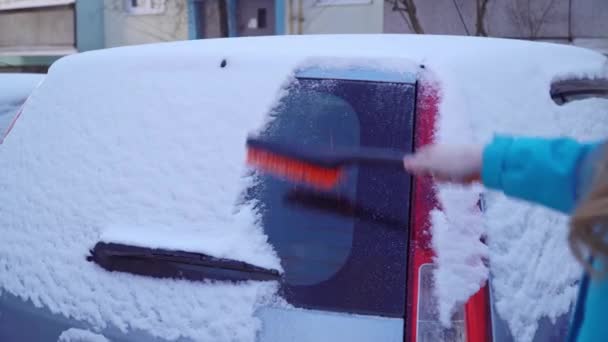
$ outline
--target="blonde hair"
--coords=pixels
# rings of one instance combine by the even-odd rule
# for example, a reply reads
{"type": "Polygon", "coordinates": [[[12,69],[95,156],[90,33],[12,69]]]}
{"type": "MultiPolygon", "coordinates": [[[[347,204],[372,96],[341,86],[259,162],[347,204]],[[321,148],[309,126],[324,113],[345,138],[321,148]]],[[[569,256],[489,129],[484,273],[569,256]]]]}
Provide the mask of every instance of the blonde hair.
{"type": "Polygon", "coordinates": [[[571,219],[570,224],[569,242],[573,253],[576,258],[584,267],[588,273],[595,277],[606,275],[608,270],[604,262],[603,270],[592,266],[589,258],[604,260],[608,259],[608,154],[604,153],[603,158],[597,169],[595,178],[591,189],[574,213],[571,219]]]}

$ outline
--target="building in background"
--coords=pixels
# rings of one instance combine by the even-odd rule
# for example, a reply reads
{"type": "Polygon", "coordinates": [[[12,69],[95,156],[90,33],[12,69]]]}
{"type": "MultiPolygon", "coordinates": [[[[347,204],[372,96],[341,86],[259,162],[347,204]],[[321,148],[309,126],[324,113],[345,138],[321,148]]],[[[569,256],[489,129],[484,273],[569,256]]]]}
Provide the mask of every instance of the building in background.
{"type": "Polygon", "coordinates": [[[190,28],[188,38],[193,39],[227,37],[285,34],[285,8],[286,0],[187,0],[190,28]]]}
{"type": "MultiPolygon", "coordinates": [[[[286,0],[104,0],[105,46],[107,47],[191,39],[285,34],[286,0]]],[[[78,0],[82,1],[101,1],[99,0],[78,0]]]]}
{"type": "Polygon", "coordinates": [[[102,48],[192,39],[285,34],[286,0],[0,0],[0,71],[46,71],[52,62],[65,55],[102,48]]]}
{"type": "Polygon", "coordinates": [[[572,44],[595,49],[608,54],[608,1],[604,0],[432,0],[384,0],[384,33],[417,33],[471,35],[536,40],[572,44]]]}
{"type": "Polygon", "coordinates": [[[286,0],[285,12],[287,23],[286,33],[291,34],[330,34],[353,33],[383,33],[383,12],[384,10],[383,1],[375,0],[286,0]]]}
{"type": "Polygon", "coordinates": [[[113,47],[171,41],[188,39],[188,0],[77,0],[81,1],[94,1],[103,2],[104,42],[104,47],[113,47]]]}
{"type": "Polygon", "coordinates": [[[376,0],[188,0],[190,5],[190,20],[191,24],[190,38],[207,38],[268,35],[279,34],[317,34],[340,33],[382,33],[383,27],[383,2],[376,0]]]}
{"type": "Polygon", "coordinates": [[[9,71],[43,71],[55,60],[65,55],[79,51],[85,51],[103,47],[103,23],[99,14],[102,10],[102,3],[98,1],[52,0],[0,0],[0,68],[9,71]]]}

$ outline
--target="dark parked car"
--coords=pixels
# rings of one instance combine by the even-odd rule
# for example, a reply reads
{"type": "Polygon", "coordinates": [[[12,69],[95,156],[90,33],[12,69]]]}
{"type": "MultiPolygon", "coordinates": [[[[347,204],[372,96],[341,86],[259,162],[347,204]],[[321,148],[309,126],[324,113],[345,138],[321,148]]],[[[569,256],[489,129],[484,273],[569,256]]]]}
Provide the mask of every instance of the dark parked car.
{"type": "MultiPolygon", "coordinates": [[[[337,189],[321,192],[249,170],[244,167],[244,140],[255,129],[264,139],[313,147],[352,146],[386,147],[409,153],[433,141],[443,88],[433,67],[407,59],[406,50],[424,45],[420,37],[374,37],[383,41],[382,46],[402,46],[378,56],[368,52],[379,46],[372,37],[328,38],[322,42],[336,42],[336,49],[313,50],[317,37],[215,40],[112,49],[66,57],[58,62],[30,100],[0,148],[0,224],[4,233],[0,234],[0,341],[102,340],[121,341],[213,340],[222,341],[512,341],[505,323],[495,314],[487,284],[454,312],[450,329],[441,325],[433,289],[434,252],[431,247],[430,214],[438,205],[432,179],[414,179],[400,169],[364,166],[349,168],[337,189]],[[110,225],[115,233],[105,233],[110,225]]],[[[565,333],[566,315],[557,324],[542,322],[535,341],[549,341],[565,333]]],[[[563,84],[550,94],[562,103],[585,94],[563,84]]],[[[598,95],[596,84],[585,92],[598,95]]],[[[477,213],[483,215],[482,198],[477,213]]]]}

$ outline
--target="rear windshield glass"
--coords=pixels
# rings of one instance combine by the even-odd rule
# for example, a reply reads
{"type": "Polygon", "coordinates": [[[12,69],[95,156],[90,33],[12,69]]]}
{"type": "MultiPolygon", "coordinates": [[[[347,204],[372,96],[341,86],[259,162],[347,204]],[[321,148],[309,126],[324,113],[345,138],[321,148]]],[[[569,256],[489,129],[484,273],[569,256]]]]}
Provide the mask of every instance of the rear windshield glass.
{"type": "MultiPolygon", "coordinates": [[[[293,188],[291,183],[264,177],[257,196],[263,200],[264,207],[263,224],[267,233],[274,238],[276,251],[283,257],[282,262],[285,269],[285,280],[291,285],[311,285],[327,280],[332,276],[344,265],[351,250],[354,224],[354,218],[320,210],[304,210],[298,205],[297,196],[305,190],[293,188]]],[[[359,143],[360,127],[358,115],[346,101],[334,95],[309,89],[302,89],[295,95],[285,98],[274,114],[271,122],[264,133],[268,140],[292,142],[314,149],[321,149],[335,145],[357,147],[359,143]]],[[[334,192],[335,196],[352,201],[356,201],[357,177],[357,167],[352,167],[346,171],[346,176],[334,192]]]]}
{"type": "MultiPolygon", "coordinates": [[[[255,202],[261,213],[262,224],[270,242],[278,253],[285,271],[282,289],[284,297],[295,306],[359,313],[369,313],[403,317],[405,302],[405,291],[409,210],[410,178],[398,168],[361,166],[346,168],[344,178],[334,191],[322,192],[265,175],[258,175],[255,184],[248,191],[247,198],[255,202]]],[[[375,146],[411,151],[412,145],[412,115],[414,107],[414,86],[408,84],[334,80],[298,79],[290,86],[287,93],[272,112],[271,118],[261,134],[265,140],[303,145],[311,149],[329,149],[337,147],[375,146]]]]}

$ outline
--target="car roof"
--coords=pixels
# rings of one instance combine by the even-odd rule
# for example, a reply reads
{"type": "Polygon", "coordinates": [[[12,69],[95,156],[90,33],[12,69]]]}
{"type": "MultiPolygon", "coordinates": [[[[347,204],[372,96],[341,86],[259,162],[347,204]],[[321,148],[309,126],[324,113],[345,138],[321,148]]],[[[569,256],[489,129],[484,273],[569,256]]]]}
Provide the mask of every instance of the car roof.
{"type": "Polygon", "coordinates": [[[466,59],[476,55],[493,55],[497,58],[506,54],[514,58],[516,63],[524,63],[527,59],[518,60],[519,54],[524,51],[532,63],[535,57],[531,51],[589,54],[601,54],[588,49],[562,44],[512,39],[460,36],[393,34],[344,34],[340,35],[300,35],[249,37],[222,39],[208,39],[149,44],[100,50],[70,56],[66,59],[77,58],[86,63],[103,60],[105,58],[137,58],[139,53],[155,52],[147,57],[152,60],[179,56],[187,60],[189,55],[245,58],[259,56],[265,56],[271,60],[300,57],[325,56],[384,58],[434,59],[448,56],[455,65],[461,57],[466,59]]]}
{"type": "Polygon", "coordinates": [[[0,104],[5,103],[22,101],[28,97],[36,86],[44,79],[44,74],[14,73],[0,73],[0,104]]]}

